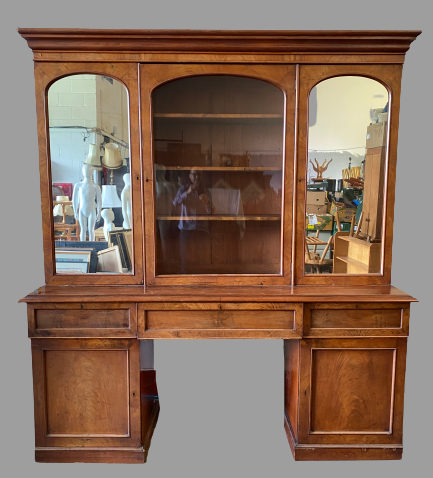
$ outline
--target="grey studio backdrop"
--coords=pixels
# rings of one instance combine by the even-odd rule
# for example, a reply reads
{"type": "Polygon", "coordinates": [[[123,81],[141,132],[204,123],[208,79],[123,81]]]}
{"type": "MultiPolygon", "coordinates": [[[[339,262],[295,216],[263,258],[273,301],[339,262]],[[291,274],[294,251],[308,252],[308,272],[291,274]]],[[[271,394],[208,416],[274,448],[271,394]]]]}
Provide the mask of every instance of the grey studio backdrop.
{"type": "Polygon", "coordinates": [[[1,253],[2,293],[1,354],[1,476],[63,477],[104,475],[108,478],[121,475],[161,477],[282,476],[404,476],[429,473],[432,452],[431,371],[431,347],[432,321],[431,302],[432,267],[431,239],[432,223],[431,68],[432,25],[427,1],[309,1],[301,5],[285,1],[146,1],[46,1],[24,2],[19,0],[5,4],[1,20],[2,60],[1,184],[2,230],[1,253]],[[281,340],[157,341],[155,345],[155,361],[161,405],[161,412],[146,465],[68,464],[35,464],[34,459],[33,407],[30,341],[27,337],[26,307],[17,300],[44,283],[37,141],[32,52],[16,31],[17,27],[253,29],[420,29],[424,32],[412,45],[405,63],[403,75],[398,153],[392,283],[421,301],[411,307],[411,330],[408,347],[405,404],[403,461],[392,462],[294,462],[283,428],[283,346],[281,340]]]}

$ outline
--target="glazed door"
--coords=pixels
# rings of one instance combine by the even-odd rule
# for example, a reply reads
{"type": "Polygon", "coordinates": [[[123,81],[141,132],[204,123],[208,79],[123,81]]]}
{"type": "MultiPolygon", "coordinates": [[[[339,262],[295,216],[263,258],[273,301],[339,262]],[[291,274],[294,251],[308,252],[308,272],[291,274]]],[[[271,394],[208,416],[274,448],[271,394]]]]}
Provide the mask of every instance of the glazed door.
{"type": "Polygon", "coordinates": [[[146,253],[146,284],[229,284],[274,285],[291,283],[291,249],[295,121],[296,67],[292,65],[178,65],[144,64],[140,68],[144,182],[146,253]]]}

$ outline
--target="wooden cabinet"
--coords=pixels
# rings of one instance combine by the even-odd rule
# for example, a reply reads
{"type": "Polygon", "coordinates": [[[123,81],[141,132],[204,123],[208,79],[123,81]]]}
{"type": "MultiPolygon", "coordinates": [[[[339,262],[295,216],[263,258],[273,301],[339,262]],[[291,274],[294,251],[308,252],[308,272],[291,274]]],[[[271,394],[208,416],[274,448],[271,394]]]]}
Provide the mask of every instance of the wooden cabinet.
{"type": "Polygon", "coordinates": [[[322,459],[327,460],[350,459],[370,460],[375,459],[399,459],[402,453],[402,421],[406,351],[406,338],[366,339],[308,339],[299,343],[286,342],[285,350],[286,364],[286,431],[296,460],[322,459]],[[290,361],[295,354],[299,367],[290,374],[290,361]],[[295,372],[299,385],[294,379],[295,372]]]}
{"type": "Polygon", "coordinates": [[[32,339],[32,351],[35,409],[36,451],[36,459],[42,461],[117,461],[138,462],[143,461],[144,453],[141,440],[139,343],[136,339],[88,339],[32,339]],[[86,452],[86,448],[92,448],[91,453],[86,452]]]}
{"type": "MultiPolygon", "coordinates": [[[[404,379],[410,303],[417,299],[391,286],[392,243],[400,88],[403,62],[410,45],[420,32],[403,31],[363,32],[128,31],[19,29],[34,53],[45,278],[46,284],[25,298],[32,349],[35,409],[36,461],[67,462],[145,462],[159,410],[153,358],[153,339],[217,339],[240,338],[284,339],[285,428],[295,460],[401,459],[404,379]],[[308,220],[307,190],[314,190],[326,168],[316,161],[318,178],[312,177],[308,165],[316,155],[330,150],[322,145],[331,139],[340,155],[342,133],[353,132],[349,121],[361,118],[355,133],[364,141],[373,103],[362,103],[362,115],[351,111],[343,99],[346,79],[356,91],[350,98],[388,98],[388,128],[381,147],[366,150],[363,219],[356,238],[344,232],[334,233],[330,203],[332,187],[320,193],[322,209],[308,220]],[[76,182],[69,189],[91,192],[89,202],[59,197],[89,229],[66,244],[56,244],[54,209],[58,202],[53,184],[63,184],[56,162],[67,148],[55,143],[65,136],[66,123],[68,142],[74,130],[79,137],[85,164],[66,158],[76,182]],[[305,270],[306,232],[310,226],[319,232],[311,243],[313,254],[334,254],[327,268],[315,267],[316,275],[305,270]],[[115,269],[89,266],[103,243],[114,248],[115,269]],[[345,115],[317,116],[313,112],[314,97],[327,99],[328,111],[335,112],[333,97],[345,105],[345,115]],[[66,267],[68,249],[85,246],[89,263],[66,267]],[[65,101],[74,102],[74,119],[58,119],[65,101]],[[108,235],[109,229],[130,239],[126,245],[108,235]],[[102,208],[105,223],[94,222],[102,208]],[[359,85],[373,85],[367,96],[359,85]],[[84,110],[93,100],[97,107],[84,110]]],[[[328,175],[340,175],[341,161],[335,155],[328,175]]],[[[350,189],[346,198],[360,193],[350,189]]]]}

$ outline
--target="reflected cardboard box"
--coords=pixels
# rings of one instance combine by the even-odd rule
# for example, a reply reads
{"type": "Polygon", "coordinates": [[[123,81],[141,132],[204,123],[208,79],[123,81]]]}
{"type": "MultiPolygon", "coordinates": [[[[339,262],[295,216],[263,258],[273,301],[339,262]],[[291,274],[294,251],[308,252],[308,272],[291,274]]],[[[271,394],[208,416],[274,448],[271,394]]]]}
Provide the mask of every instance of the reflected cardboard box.
{"type": "Polygon", "coordinates": [[[369,125],[367,128],[366,145],[366,149],[379,147],[386,146],[387,142],[387,121],[369,125]]]}
{"type": "Polygon", "coordinates": [[[321,205],[311,204],[307,204],[306,207],[306,211],[307,215],[317,214],[316,215],[326,214],[329,212],[327,206],[328,205],[321,205]]]}
{"type": "Polygon", "coordinates": [[[333,216],[329,214],[324,214],[316,215],[306,215],[306,230],[332,230],[333,216]]]}
{"type": "Polygon", "coordinates": [[[307,191],[307,201],[306,201],[308,205],[314,205],[312,204],[324,206],[326,202],[326,191],[307,191]]]}
{"type": "Polygon", "coordinates": [[[340,221],[341,222],[350,222],[352,221],[352,217],[356,214],[357,209],[355,208],[348,208],[343,204],[339,204],[334,201],[333,201],[331,205],[330,211],[330,215],[335,216],[337,213],[340,221]]]}

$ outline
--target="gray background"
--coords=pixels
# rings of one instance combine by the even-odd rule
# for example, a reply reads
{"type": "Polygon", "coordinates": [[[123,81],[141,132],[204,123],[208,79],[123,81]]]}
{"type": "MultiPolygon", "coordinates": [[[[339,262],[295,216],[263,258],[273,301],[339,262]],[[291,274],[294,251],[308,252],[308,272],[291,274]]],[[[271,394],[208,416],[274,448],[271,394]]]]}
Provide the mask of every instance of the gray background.
{"type": "Polygon", "coordinates": [[[93,2],[78,0],[68,2],[39,0],[32,2],[5,2],[1,18],[2,51],[1,86],[1,207],[2,238],[1,243],[1,429],[1,467],[3,476],[90,476],[96,473],[111,477],[126,473],[160,477],[173,475],[194,477],[233,476],[311,476],[319,474],[329,476],[377,476],[383,473],[399,476],[428,469],[431,452],[431,344],[432,320],[428,291],[431,286],[431,241],[426,235],[432,231],[431,193],[428,189],[432,181],[431,112],[431,62],[432,24],[426,1],[310,1],[299,4],[280,0],[246,1],[149,1],[93,2]],[[14,30],[18,27],[253,29],[421,29],[423,33],[413,44],[405,62],[402,86],[394,240],[393,284],[418,298],[421,302],[412,306],[408,352],[404,426],[404,453],[402,462],[294,462],[283,429],[283,355],[281,340],[219,341],[157,341],[155,348],[155,359],[162,410],[146,465],[34,464],[34,440],[30,342],[27,338],[25,305],[16,304],[20,298],[44,283],[35,105],[32,54],[26,43],[14,30]]]}

